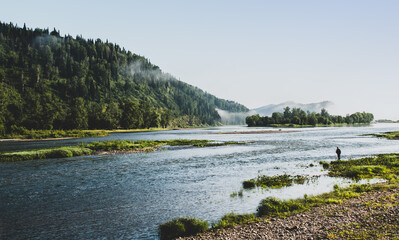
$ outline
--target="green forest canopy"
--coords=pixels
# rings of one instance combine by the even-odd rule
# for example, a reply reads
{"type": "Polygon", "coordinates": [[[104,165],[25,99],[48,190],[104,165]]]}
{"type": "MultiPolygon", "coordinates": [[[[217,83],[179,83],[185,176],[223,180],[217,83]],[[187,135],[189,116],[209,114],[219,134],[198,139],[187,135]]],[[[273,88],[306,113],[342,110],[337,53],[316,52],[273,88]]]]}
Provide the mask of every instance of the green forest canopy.
{"type": "Polygon", "coordinates": [[[249,127],[260,126],[271,126],[275,124],[302,125],[310,125],[314,126],[319,124],[320,125],[343,124],[354,124],[361,123],[368,124],[372,122],[374,118],[373,114],[364,112],[362,113],[358,112],[344,117],[335,115],[330,115],[326,109],[321,109],[321,113],[314,113],[306,112],[299,108],[293,108],[292,110],[287,106],[282,113],[278,112],[274,112],[271,117],[266,116],[262,117],[259,114],[246,117],[246,122],[249,127]]]}
{"type": "Polygon", "coordinates": [[[69,35],[62,37],[58,30],[38,29],[30,29],[0,22],[0,134],[24,128],[31,129],[114,129],[119,127],[126,128],[144,128],[160,126],[165,127],[171,124],[212,125],[220,122],[220,117],[215,109],[217,108],[233,112],[247,112],[247,107],[234,102],[220,99],[195,87],[180,81],[169,74],[163,73],[158,66],[154,65],[148,60],[108,41],[85,39],[80,36],[74,38],[69,35]]]}

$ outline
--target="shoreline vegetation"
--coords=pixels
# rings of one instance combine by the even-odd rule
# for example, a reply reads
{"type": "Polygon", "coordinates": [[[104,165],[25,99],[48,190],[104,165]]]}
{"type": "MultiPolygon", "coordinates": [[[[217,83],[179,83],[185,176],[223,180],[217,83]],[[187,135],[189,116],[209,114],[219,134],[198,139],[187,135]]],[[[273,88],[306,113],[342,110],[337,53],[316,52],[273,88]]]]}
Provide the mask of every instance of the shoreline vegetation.
{"type": "Polygon", "coordinates": [[[177,139],[175,140],[140,140],[136,141],[126,140],[113,140],[94,142],[87,144],[80,144],[76,146],[68,146],[53,148],[39,149],[22,151],[6,152],[0,153],[0,161],[7,162],[55,158],[64,158],[87,155],[95,155],[118,154],[126,153],[149,152],[155,151],[162,146],[182,146],[205,147],[213,147],[231,145],[241,145],[248,144],[245,142],[235,142],[231,141],[221,142],[216,142],[208,140],[191,140],[177,139]]]}
{"type": "MultiPolygon", "coordinates": [[[[397,218],[399,197],[399,154],[380,154],[376,156],[357,159],[352,159],[345,161],[339,160],[328,162],[320,162],[324,169],[329,169],[329,176],[350,178],[355,180],[377,178],[383,179],[387,182],[372,184],[354,184],[344,189],[335,184],[333,192],[312,196],[305,194],[303,198],[291,200],[285,200],[269,197],[261,201],[255,214],[236,214],[232,213],[225,215],[218,223],[213,223],[211,228],[198,228],[198,232],[193,233],[192,228],[193,219],[188,226],[180,222],[180,217],[160,226],[160,239],[172,239],[180,237],[189,237],[186,239],[236,239],[241,238],[260,239],[283,239],[303,237],[303,238],[340,239],[344,238],[367,239],[373,238],[384,239],[399,238],[399,222],[397,218]],[[179,225],[192,230],[180,231],[178,235],[171,235],[179,225]],[[315,216],[319,221],[314,221],[315,216]]],[[[281,175],[273,178],[264,176],[249,180],[252,188],[262,178],[267,178],[269,186],[283,187],[286,182],[294,181],[294,177],[281,175]]],[[[203,221],[195,219],[196,224],[204,225],[203,221]]],[[[258,186],[263,186],[261,180],[258,186]]]]}
{"type": "Polygon", "coordinates": [[[7,134],[0,136],[0,142],[5,141],[24,141],[47,140],[54,140],[69,139],[78,138],[95,137],[99,137],[108,136],[113,133],[132,133],[139,132],[162,131],[167,131],[172,129],[166,128],[147,128],[143,129],[125,129],[103,130],[77,130],[79,129],[71,130],[30,130],[24,129],[21,131],[15,132],[11,134],[7,134]]]}
{"type": "Polygon", "coordinates": [[[373,136],[377,137],[384,138],[391,140],[399,140],[399,131],[394,131],[392,132],[386,132],[379,134],[365,134],[362,136],[373,136]]]}
{"type": "Polygon", "coordinates": [[[282,131],[281,129],[277,131],[275,130],[269,130],[251,131],[239,131],[229,132],[213,133],[209,133],[212,134],[269,134],[278,133],[282,133],[299,132],[295,130],[286,130],[282,131]]]}

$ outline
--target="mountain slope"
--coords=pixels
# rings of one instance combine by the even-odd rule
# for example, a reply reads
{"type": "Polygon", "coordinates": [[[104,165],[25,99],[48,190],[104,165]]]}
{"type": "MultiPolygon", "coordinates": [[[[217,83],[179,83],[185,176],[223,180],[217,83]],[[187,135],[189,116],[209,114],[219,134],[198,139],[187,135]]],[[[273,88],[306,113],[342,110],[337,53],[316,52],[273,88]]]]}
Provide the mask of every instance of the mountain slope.
{"type": "Polygon", "coordinates": [[[216,108],[232,112],[249,111],[246,107],[234,102],[220,99],[197,88],[181,81],[170,75],[162,72],[159,68],[143,57],[127,51],[116,44],[90,39],[86,40],[79,36],[75,38],[68,36],[61,37],[58,31],[50,31],[46,29],[27,29],[0,22],[0,133],[21,127],[33,129],[66,129],[75,128],[86,129],[126,127],[132,128],[156,126],[166,126],[175,119],[184,118],[189,118],[197,124],[215,124],[221,121],[216,108]]]}
{"type": "Polygon", "coordinates": [[[262,116],[271,116],[273,112],[283,112],[285,107],[295,108],[299,108],[305,111],[314,112],[320,112],[322,108],[327,109],[333,106],[334,103],[330,101],[326,101],[315,103],[304,104],[292,102],[292,101],[282,103],[278,104],[271,104],[258,108],[252,110],[261,115],[262,116]]]}

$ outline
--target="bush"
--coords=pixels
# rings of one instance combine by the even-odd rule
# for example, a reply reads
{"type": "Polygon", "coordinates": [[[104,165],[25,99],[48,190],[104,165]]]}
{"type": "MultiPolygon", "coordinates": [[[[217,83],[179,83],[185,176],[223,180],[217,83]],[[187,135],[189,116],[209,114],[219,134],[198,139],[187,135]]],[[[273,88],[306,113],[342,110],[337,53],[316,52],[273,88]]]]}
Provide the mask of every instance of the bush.
{"type": "Polygon", "coordinates": [[[369,192],[373,190],[372,186],[369,184],[365,184],[357,185],[359,184],[354,184],[350,186],[352,187],[354,192],[358,193],[369,192]]]}
{"type": "Polygon", "coordinates": [[[304,205],[298,201],[290,200],[286,201],[282,201],[276,198],[272,197],[269,197],[263,200],[262,200],[257,210],[258,216],[267,216],[275,214],[286,213],[303,210],[306,209],[304,205]]]}
{"type": "Polygon", "coordinates": [[[252,179],[250,180],[243,181],[243,188],[246,189],[254,188],[255,186],[255,181],[252,179]]]}
{"type": "Polygon", "coordinates": [[[329,169],[330,167],[330,163],[323,161],[318,162],[323,166],[324,169],[329,169]]]}
{"type": "Polygon", "coordinates": [[[179,237],[183,237],[195,235],[199,233],[205,232],[208,228],[208,222],[193,218],[178,218],[165,223],[160,225],[159,230],[160,239],[165,240],[174,239],[179,237]]]}
{"type": "Polygon", "coordinates": [[[46,155],[47,158],[62,158],[73,157],[73,155],[72,151],[65,149],[56,149],[52,151],[49,151],[46,155]]]}

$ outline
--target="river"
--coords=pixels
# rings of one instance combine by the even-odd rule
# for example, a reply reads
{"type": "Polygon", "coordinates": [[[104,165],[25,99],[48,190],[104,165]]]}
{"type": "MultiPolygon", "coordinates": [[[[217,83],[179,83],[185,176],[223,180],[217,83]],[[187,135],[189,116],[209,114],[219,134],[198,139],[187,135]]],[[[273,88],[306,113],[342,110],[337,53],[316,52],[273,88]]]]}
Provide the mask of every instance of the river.
{"type": "Polygon", "coordinates": [[[0,162],[0,239],[96,239],[100,238],[139,239],[158,239],[158,225],[177,217],[194,217],[213,223],[228,213],[254,213],[260,201],[269,196],[275,196],[281,199],[289,199],[332,191],[334,184],[347,185],[351,184],[351,180],[328,177],[318,162],[336,160],[335,150],[338,145],[342,151],[341,159],[357,158],[380,153],[399,152],[399,141],[390,140],[360,135],[370,133],[378,133],[398,130],[399,124],[375,124],[370,126],[354,127],[326,127],[294,129],[298,132],[265,134],[219,134],[225,132],[244,131],[277,130],[269,128],[251,128],[236,126],[140,133],[123,133],[113,134],[107,137],[50,141],[20,142],[0,142],[0,151],[29,149],[76,144],[85,142],[114,139],[207,139],[219,141],[248,141],[248,145],[236,145],[217,147],[196,148],[186,147],[170,147],[159,151],[147,153],[73,157],[64,159],[51,159],[8,163],[0,162]],[[263,174],[272,176],[285,173],[295,175],[321,176],[310,183],[272,190],[260,189],[244,190],[242,197],[230,195],[242,189],[242,181],[251,179],[263,174]]]}

